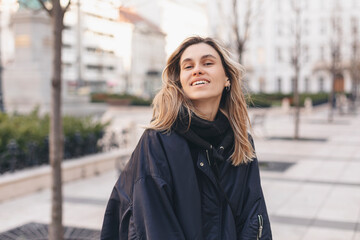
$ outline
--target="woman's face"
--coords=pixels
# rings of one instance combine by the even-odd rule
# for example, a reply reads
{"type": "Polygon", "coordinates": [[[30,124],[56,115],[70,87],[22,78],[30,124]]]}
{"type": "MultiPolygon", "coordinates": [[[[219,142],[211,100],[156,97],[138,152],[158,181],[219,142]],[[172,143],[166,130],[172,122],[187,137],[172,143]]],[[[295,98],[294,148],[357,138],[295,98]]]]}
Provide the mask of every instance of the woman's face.
{"type": "Polygon", "coordinates": [[[230,84],[226,75],[219,55],[215,49],[209,45],[204,43],[199,43],[187,47],[180,58],[180,81],[183,89],[188,98],[196,105],[204,102],[214,104],[217,108],[219,105],[224,87],[230,84]]]}

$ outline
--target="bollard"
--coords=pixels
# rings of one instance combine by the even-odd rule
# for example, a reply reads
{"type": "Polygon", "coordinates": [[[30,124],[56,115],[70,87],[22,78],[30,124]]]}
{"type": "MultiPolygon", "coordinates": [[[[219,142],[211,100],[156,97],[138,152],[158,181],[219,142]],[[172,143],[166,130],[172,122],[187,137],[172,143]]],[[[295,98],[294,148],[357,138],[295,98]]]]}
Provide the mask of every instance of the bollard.
{"type": "Polygon", "coordinates": [[[82,154],[82,147],[84,140],[80,132],[77,131],[75,134],[74,138],[75,146],[75,151],[74,156],[77,157],[81,156],[82,154]]]}
{"type": "Polygon", "coordinates": [[[9,166],[10,168],[10,172],[14,172],[16,167],[17,161],[17,157],[19,149],[18,150],[18,145],[16,141],[17,140],[12,139],[7,145],[7,149],[10,156],[10,162],[9,166]]]}
{"type": "Polygon", "coordinates": [[[308,97],[306,97],[304,101],[305,112],[308,114],[311,114],[312,110],[312,99],[308,97]]]}
{"type": "Polygon", "coordinates": [[[290,102],[289,98],[283,98],[281,103],[281,107],[282,111],[286,113],[289,112],[290,108],[290,102]]]}
{"type": "Polygon", "coordinates": [[[86,155],[87,154],[91,154],[96,153],[96,138],[94,134],[95,133],[89,133],[86,139],[87,143],[87,144],[84,145],[87,146],[88,146],[85,150],[86,155]]]}
{"type": "Polygon", "coordinates": [[[36,155],[37,143],[33,141],[29,141],[31,142],[27,143],[26,160],[26,165],[29,166],[34,166],[38,165],[38,158],[34,155],[36,155]]]}

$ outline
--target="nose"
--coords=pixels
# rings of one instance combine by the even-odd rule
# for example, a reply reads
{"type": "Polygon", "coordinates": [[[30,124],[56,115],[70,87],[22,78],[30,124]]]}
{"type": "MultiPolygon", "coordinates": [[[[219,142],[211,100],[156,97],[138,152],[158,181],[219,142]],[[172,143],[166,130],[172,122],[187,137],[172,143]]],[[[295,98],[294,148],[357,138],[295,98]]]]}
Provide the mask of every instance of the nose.
{"type": "Polygon", "coordinates": [[[203,72],[199,66],[195,67],[194,66],[193,72],[193,76],[202,75],[203,73],[203,72]]]}

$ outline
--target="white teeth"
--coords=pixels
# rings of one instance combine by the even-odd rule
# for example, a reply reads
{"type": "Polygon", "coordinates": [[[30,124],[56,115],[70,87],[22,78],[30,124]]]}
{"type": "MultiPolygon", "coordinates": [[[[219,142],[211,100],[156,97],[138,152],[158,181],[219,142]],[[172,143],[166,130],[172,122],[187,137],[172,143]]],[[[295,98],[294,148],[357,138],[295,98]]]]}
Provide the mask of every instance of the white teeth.
{"type": "Polygon", "coordinates": [[[193,83],[192,86],[197,85],[205,84],[208,82],[204,81],[197,81],[193,83]]]}

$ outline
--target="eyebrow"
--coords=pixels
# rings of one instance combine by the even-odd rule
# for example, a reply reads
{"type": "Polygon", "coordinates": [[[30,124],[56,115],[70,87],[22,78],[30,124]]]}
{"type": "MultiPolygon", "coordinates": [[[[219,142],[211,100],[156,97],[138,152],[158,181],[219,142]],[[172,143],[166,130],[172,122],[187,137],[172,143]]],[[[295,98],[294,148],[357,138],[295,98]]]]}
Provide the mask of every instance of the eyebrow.
{"type": "MultiPolygon", "coordinates": [[[[203,55],[201,58],[201,60],[207,58],[211,58],[216,59],[216,57],[210,54],[206,54],[208,55],[203,55]]],[[[184,59],[181,63],[181,65],[185,63],[185,62],[192,61],[192,59],[191,58],[188,58],[184,59]]]]}

